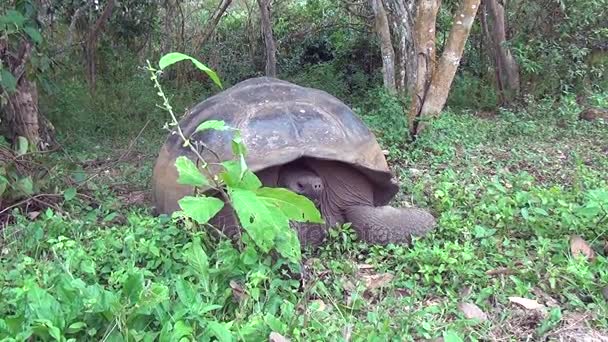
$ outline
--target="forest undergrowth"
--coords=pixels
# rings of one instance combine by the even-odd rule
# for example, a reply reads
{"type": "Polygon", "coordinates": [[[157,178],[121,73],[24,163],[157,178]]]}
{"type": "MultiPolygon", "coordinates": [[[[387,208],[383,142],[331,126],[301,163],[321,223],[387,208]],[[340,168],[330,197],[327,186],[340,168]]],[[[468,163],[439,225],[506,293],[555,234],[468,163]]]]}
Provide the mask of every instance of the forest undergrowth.
{"type": "MultiPolygon", "coordinates": [[[[446,341],[475,340],[607,340],[608,332],[608,123],[577,121],[578,105],[568,94],[557,101],[531,99],[519,109],[487,113],[450,108],[412,145],[404,144],[404,119],[401,104],[382,92],[373,91],[351,104],[376,134],[403,186],[395,202],[430,208],[437,218],[439,227],[430,235],[416,240],[413,246],[369,246],[359,242],[349,226],[334,229],[328,242],[320,250],[305,252],[301,279],[269,257],[239,251],[226,241],[216,242],[203,231],[150,213],[149,185],[151,169],[165,135],[161,120],[150,115],[127,126],[128,117],[111,116],[113,102],[107,97],[106,117],[74,123],[61,129],[63,149],[28,160],[48,166],[43,185],[34,177],[21,182],[24,189],[55,194],[2,212],[3,223],[0,239],[0,340],[20,340],[36,335],[40,340],[81,341],[268,340],[276,341],[343,340],[347,341],[430,340],[441,337],[446,341]]],[[[63,115],[102,107],[68,98],[70,91],[53,107],[63,115]]],[[[155,98],[142,89],[139,110],[154,112],[155,98]]],[[[182,94],[171,99],[185,108],[192,99],[182,94]]],[[[591,100],[606,107],[608,94],[596,94],[591,100]]]]}

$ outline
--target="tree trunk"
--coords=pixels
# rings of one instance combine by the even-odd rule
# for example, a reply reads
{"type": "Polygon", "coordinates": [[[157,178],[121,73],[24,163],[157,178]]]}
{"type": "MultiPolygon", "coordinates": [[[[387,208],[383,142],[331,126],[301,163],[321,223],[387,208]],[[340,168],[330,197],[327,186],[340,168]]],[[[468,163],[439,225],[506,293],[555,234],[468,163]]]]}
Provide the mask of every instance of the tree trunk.
{"type": "Polygon", "coordinates": [[[108,0],[108,1],[100,17],[89,32],[88,36],[86,40],[85,52],[87,72],[87,76],[91,93],[94,93],[96,86],[96,56],[99,33],[103,30],[106,22],[110,17],[115,4],[115,0],[108,0]]]}
{"type": "Polygon", "coordinates": [[[201,37],[194,46],[195,46],[195,54],[198,54],[203,47],[207,42],[215,30],[217,25],[229,6],[232,2],[232,0],[221,0],[216,9],[208,21],[200,37],[201,37]]]}
{"type": "Polygon", "coordinates": [[[174,33],[174,28],[175,24],[174,20],[175,16],[175,9],[176,5],[175,0],[164,0],[164,9],[165,11],[163,21],[163,31],[161,39],[161,52],[164,54],[168,53],[173,50],[173,42],[175,38],[174,33]]]}
{"type": "MultiPolygon", "coordinates": [[[[7,104],[5,108],[6,120],[8,123],[10,138],[14,143],[17,137],[22,136],[28,140],[30,150],[45,150],[54,143],[54,127],[39,113],[38,102],[38,95],[36,83],[27,78],[26,69],[32,53],[32,45],[30,42],[23,40],[19,51],[16,57],[10,56],[0,56],[7,65],[10,71],[15,77],[17,82],[15,91],[7,92],[7,104]]],[[[1,52],[6,50],[0,47],[1,52]]],[[[0,45],[4,45],[1,41],[0,45]]]]}
{"type": "Polygon", "coordinates": [[[507,105],[513,101],[519,94],[520,87],[519,74],[519,68],[517,63],[506,44],[507,40],[504,8],[502,4],[496,0],[483,0],[484,10],[482,15],[486,16],[484,25],[487,38],[492,48],[490,50],[496,73],[496,83],[500,101],[500,105],[507,105]]]}
{"type": "Polygon", "coordinates": [[[411,105],[408,117],[410,132],[415,136],[417,123],[416,120],[420,114],[427,92],[431,79],[435,63],[436,19],[437,14],[440,4],[440,0],[422,0],[418,3],[416,13],[414,35],[414,43],[416,51],[416,69],[413,77],[415,81],[412,93],[411,105]]]}
{"type": "Polygon", "coordinates": [[[423,99],[418,118],[423,120],[418,122],[414,129],[416,135],[420,133],[424,128],[426,119],[439,115],[444,106],[448,96],[451,85],[461,58],[462,54],[481,0],[464,0],[459,8],[456,12],[453,19],[453,25],[448,37],[445,49],[436,67],[433,71],[431,81],[423,99]]]}
{"type": "Polygon", "coordinates": [[[392,94],[396,94],[395,71],[395,53],[393,48],[388,19],[382,0],[370,0],[374,14],[375,24],[375,30],[380,40],[380,44],[383,67],[382,66],[383,79],[383,83],[388,92],[392,94]]]}
{"type": "Polygon", "coordinates": [[[270,0],[257,0],[260,9],[261,23],[262,33],[263,33],[266,50],[266,65],[265,70],[266,76],[272,77],[276,77],[277,74],[276,69],[276,48],[272,30],[272,26],[270,18],[270,0]]]}
{"type": "Polygon", "coordinates": [[[260,69],[259,66],[257,52],[257,41],[258,36],[256,34],[258,32],[255,27],[253,20],[254,12],[255,7],[250,5],[249,1],[243,1],[244,4],[247,10],[247,20],[246,29],[250,59],[252,68],[256,71],[260,69]]]}
{"type": "Polygon", "coordinates": [[[395,48],[395,80],[397,91],[402,94],[412,94],[415,86],[416,74],[416,66],[417,62],[415,45],[414,40],[414,16],[416,8],[416,0],[385,0],[386,6],[389,10],[389,18],[392,29],[393,45],[395,48]]]}

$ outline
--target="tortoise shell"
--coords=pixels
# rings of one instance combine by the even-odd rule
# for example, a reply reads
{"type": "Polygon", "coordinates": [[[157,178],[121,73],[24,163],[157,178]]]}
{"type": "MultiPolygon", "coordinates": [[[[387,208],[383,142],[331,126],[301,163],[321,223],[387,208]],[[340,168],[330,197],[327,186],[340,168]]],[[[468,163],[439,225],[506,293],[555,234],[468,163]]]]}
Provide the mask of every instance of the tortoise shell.
{"type": "MultiPolygon", "coordinates": [[[[376,205],[386,205],[394,196],[398,189],[383,153],[374,135],[349,107],[333,96],[324,91],[300,86],[284,81],[267,77],[260,77],[246,80],[199,103],[178,123],[185,136],[203,146],[201,153],[207,163],[215,163],[232,159],[231,141],[234,131],[207,130],[193,133],[201,123],[208,120],[223,120],[228,126],[240,130],[242,139],[247,149],[246,160],[250,169],[254,172],[288,163],[302,157],[311,157],[348,163],[366,175],[375,186],[374,201],[376,205]]],[[[167,214],[180,209],[176,201],[192,193],[193,188],[176,183],[178,175],[175,165],[176,158],[183,155],[195,161],[194,154],[182,144],[179,135],[172,132],[162,147],[154,168],[152,181],[154,202],[157,212],[167,214]]],[[[212,173],[218,173],[222,168],[212,167],[212,173]]]]}

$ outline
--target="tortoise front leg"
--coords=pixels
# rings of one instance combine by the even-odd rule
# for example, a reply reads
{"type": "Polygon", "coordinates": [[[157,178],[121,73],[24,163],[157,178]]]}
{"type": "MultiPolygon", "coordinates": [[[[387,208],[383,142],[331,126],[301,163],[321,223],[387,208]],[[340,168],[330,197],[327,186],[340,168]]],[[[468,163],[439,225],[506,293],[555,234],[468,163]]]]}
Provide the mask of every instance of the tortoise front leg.
{"type": "Polygon", "coordinates": [[[399,244],[411,244],[411,236],[421,236],[427,233],[433,229],[435,225],[435,218],[427,211],[417,208],[396,208],[389,206],[376,207],[363,205],[358,205],[354,206],[350,206],[344,209],[347,222],[351,222],[354,229],[362,241],[372,244],[386,245],[390,243],[399,244]]]}

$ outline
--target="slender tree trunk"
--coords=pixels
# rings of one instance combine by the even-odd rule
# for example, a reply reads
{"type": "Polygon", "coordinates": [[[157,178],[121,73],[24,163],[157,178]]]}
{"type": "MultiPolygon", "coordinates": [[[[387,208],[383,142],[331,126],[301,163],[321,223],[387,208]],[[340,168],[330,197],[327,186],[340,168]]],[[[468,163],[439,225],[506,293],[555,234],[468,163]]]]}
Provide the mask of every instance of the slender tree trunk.
{"type": "Polygon", "coordinates": [[[492,58],[496,71],[496,79],[497,89],[499,94],[501,105],[507,105],[515,99],[519,94],[520,87],[519,74],[519,67],[515,59],[511,53],[507,45],[507,40],[504,7],[502,3],[495,0],[483,0],[484,12],[482,15],[486,16],[485,20],[486,32],[488,40],[492,46],[492,58]]]}
{"type": "Polygon", "coordinates": [[[277,73],[276,68],[277,61],[276,60],[276,48],[272,30],[271,17],[270,0],[257,0],[260,9],[261,23],[262,33],[263,33],[266,50],[266,65],[265,70],[266,76],[272,77],[276,77],[277,73]]]}
{"type": "Polygon", "coordinates": [[[8,92],[7,96],[8,100],[5,109],[6,120],[8,123],[10,137],[14,142],[17,137],[21,136],[27,139],[31,150],[45,150],[54,143],[54,129],[50,122],[40,114],[38,106],[38,95],[36,83],[27,78],[26,69],[32,53],[32,45],[29,41],[22,40],[20,49],[16,55],[8,54],[6,41],[0,39],[0,56],[17,81],[16,87],[15,91],[8,92]]]}
{"type": "Polygon", "coordinates": [[[386,6],[389,10],[389,18],[392,29],[393,45],[395,48],[395,79],[397,91],[402,94],[412,94],[415,86],[416,74],[416,66],[417,62],[415,45],[414,40],[414,17],[416,9],[416,0],[386,0],[386,6]]]}
{"type": "Polygon", "coordinates": [[[375,31],[379,38],[383,65],[382,69],[384,86],[390,94],[396,94],[395,71],[395,53],[393,48],[388,19],[382,0],[370,0],[372,9],[373,9],[375,22],[375,31]]]}
{"type": "Polygon", "coordinates": [[[85,52],[87,71],[87,76],[91,93],[94,93],[96,86],[96,59],[97,45],[100,32],[104,29],[106,23],[110,17],[115,4],[115,0],[108,0],[108,1],[100,17],[96,22],[91,30],[90,30],[86,41],[85,52]]]}
{"type": "Polygon", "coordinates": [[[250,3],[246,0],[244,3],[247,9],[247,17],[248,15],[246,27],[248,43],[249,52],[251,63],[253,70],[259,70],[258,66],[259,66],[257,55],[257,39],[255,25],[253,21],[254,11],[255,7],[250,5],[250,3]]]}
{"type": "Polygon", "coordinates": [[[417,6],[414,34],[414,41],[416,52],[416,67],[414,79],[415,83],[413,88],[411,105],[408,117],[408,121],[411,133],[415,136],[416,128],[416,120],[419,116],[427,94],[435,64],[436,18],[440,4],[440,0],[420,0],[417,6]]]}
{"type": "Polygon", "coordinates": [[[174,30],[175,6],[176,8],[175,0],[164,0],[164,9],[165,11],[163,21],[163,33],[161,39],[161,50],[162,54],[170,52],[173,48],[174,34],[174,30]]]}
{"type": "Polygon", "coordinates": [[[415,126],[415,135],[419,134],[425,127],[425,122],[428,118],[439,115],[444,106],[447,99],[452,82],[461,59],[464,48],[481,0],[463,0],[453,19],[453,25],[449,34],[445,48],[440,59],[432,73],[432,77],[422,103],[418,116],[421,120],[415,126]]]}
{"type": "Polygon", "coordinates": [[[232,0],[221,0],[216,9],[208,21],[201,35],[199,40],[194,44],[195,49],[195,53],[200,53],[200,51],[210,38],[218,24],[221,18],[224,14],[232,2],[232,0]]]}

